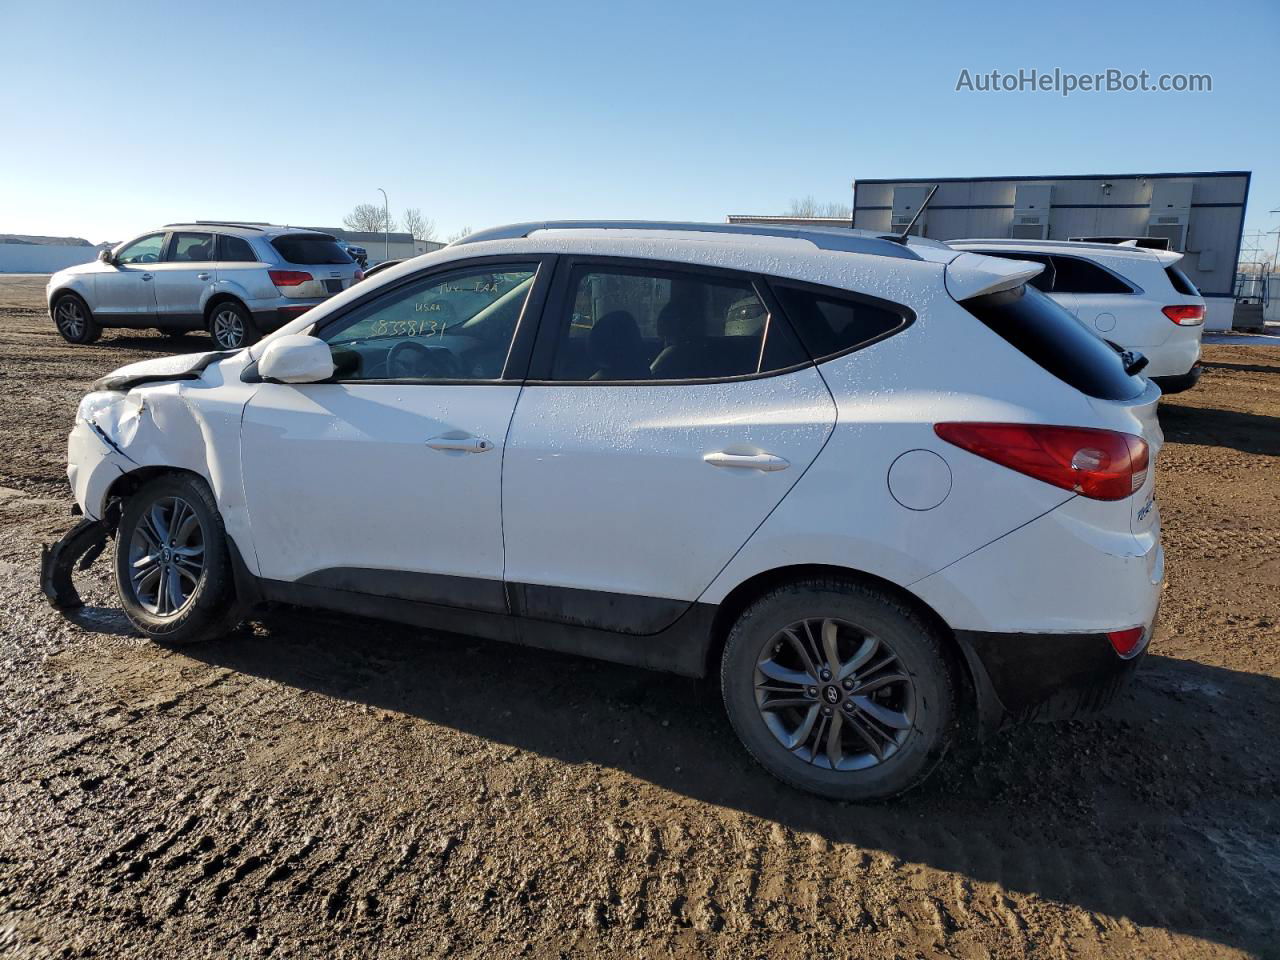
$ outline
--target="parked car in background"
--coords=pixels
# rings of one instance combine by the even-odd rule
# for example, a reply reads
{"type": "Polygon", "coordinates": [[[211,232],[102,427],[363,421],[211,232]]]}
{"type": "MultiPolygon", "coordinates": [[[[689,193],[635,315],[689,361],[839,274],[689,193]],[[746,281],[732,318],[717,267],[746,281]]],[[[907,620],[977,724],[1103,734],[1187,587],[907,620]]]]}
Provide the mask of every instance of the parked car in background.
{"type": "Polygon", "coordinates": [[[955,249],[1042,264],[1045,268],[1031,283],[1105,339],[1123,349],[1140,352],[1150,361],[1143,372],[1168,393],[1190,389],[1198,380],[1202,371],[1199,361],[1206,303],[1192,281],[1178,266],[1183,253],[1124,244],[996,239],[969,239],[948,241],[955,249]]]}
{"type": "Polygon", "coordinates": [[[338,241],[328,234],[269,225],[199,222],[170,224],[102,252],[96,261],[67,268],[52,275],[45,290],[50,313],[60,334],[70,343],[85,344],[96,341],[104,328],[154,328],[173,335],[201,329],[207,330],[219,348],[238,350],[361,279],[361,270],[338,241]]]}
{"type": "MultiPolygon", "coordinates": [[[[1104,705],[1133,671],[1150,638],[1164,572],[1154,485],[1159,390],[1030,281],[1045,269],[913,238],[899,242],[863,232],[731,224],[528,223],[489,230],[397,266],[323,304],[243,352],[146,360],[105,376],[81,402],[69,443],[69,478],[86,520],[45,556],[43,587],[54,604],[76,604],[70,565],[114,534],[119,600],[138,631],[166,644],[220,637],[254,604],[273,601],[363,614],[698,676],[717,675],[732,726],[761,765],[790,784],[835,798],[893,796],[925,778],[964,729],[991,730],[1006,719],[1053,718],[1104,705]]],[[[491,686],[501,700],[503,657],[494,653],[491,686]]]]}
{"type": "Polygon", "coordinates": [[[359,264],[362,270],[367,267],[368,259],[367,249],[361,246],[353,244],[340,239],[339,243],[352,259],[359,264]]]}

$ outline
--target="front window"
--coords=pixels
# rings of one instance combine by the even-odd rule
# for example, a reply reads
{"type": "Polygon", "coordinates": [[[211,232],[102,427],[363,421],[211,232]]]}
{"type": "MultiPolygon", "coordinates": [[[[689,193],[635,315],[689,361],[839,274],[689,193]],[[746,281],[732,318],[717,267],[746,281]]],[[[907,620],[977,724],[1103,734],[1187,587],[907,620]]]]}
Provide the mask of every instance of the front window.
{"type": "Polygon", "coordinates": [[[115,255],[116,262],[122,264],[153,264],[159,262],[163,250],[165,234],[157,233],[137,239],[124,247],[115,255]]]}
{"type": "Polygon", "coordinates": [[[480,268],[474,267],[436,275],[401,288],[353,312],[318,334],[332,347],[338,380],[500,380],[515,331],[537,271],[537,264],[506,264],[480,268]]]}

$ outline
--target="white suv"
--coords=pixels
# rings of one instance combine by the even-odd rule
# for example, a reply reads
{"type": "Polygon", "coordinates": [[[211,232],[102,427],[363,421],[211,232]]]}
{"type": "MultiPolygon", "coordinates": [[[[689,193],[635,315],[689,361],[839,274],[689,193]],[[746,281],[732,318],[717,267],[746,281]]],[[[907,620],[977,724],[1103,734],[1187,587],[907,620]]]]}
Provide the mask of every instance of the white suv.
{"type": "Polygon", "coordinates": [[[115,574],[124,611],[142,633],[169,644],[216,637],[258,604],[273,602],[340,610],[692,675],[719,674],[728,714],[746,746],[777,777],[819,794],[854,799],[892,795],[924,779],[965,725],[989,730],[1007,718],[1052,717],[1103,704],[1130,674],[1149,640],[1164,570],[1152,471],[1162,438],[1155,415],[1159,389],[1125,369],[1124,359],[1026,281],[1041,267],[853,232],[704,224],[555,223],[496,228],[386,270],[236,355],[185,356],[132,364],[102,379],[81,403],[69,443],[69,479],[86,518],[44,558],[43,589],[57,606],[78,603],[69,570],[115,534],[115,574]]]}
{"type": "Polygon", "coordinates": [[[240,349],[363,278],[362,272],[343,245],[327,234],[281,226],[200,221],[189,224],[171,224],[101,252],[96,261],[67,268],[52,275],[45,290],[50,313],[60,334],[70,343],[87,344],[97,340],[103,328],[154,328],[173,335],[205,328],[221,349],[240,349]]]}
{"type": "Polygon", "coordinates": [[[1045,269],[1030,282],[1078,317],[1085,325],[1116,346],[1142,353],[1150,363],[1142,372],[1168,393],[1189,389],[1197,383],[1202,369],[1199,362],[1206,303],[1189,277],[1178,266],[1182,253],[1144,248],[1124,244],[988,239],[966,239],[947,242],[959,250],[1040,263],[1045,269]]]}

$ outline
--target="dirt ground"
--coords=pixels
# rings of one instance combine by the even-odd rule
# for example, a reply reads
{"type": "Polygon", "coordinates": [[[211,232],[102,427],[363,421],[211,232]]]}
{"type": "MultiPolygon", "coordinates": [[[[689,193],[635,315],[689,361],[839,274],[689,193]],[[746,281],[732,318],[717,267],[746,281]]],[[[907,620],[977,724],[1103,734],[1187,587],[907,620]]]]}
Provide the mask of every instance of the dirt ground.
{"type": "Polygon", "coordinates": [[[787,790],[749,762],[705,686],[682,679],[542,652],[326,615],[279,610],[221,642],[176,651],[151,645],[130,634],[102,561],[79,579],[88,606],[71,621],[49,608],[37,590],[38,548],[71,526],[64,445],[77,400],[95,377],[124,363],[177,350],[207,349],[207,338],[109,332],[95,347],[69,347],[57,337],[41,303],[43,279],[0,279],[0,943],[0,955],[78,957],[640,956],[1187,957],[1280,955],[1280,347],[1208,346],[1202,386],[1161,403],[1167,440],[1158,471],[1169,573],[1159,632],[1137,681],[1109,712],[1092,720],[1018,729],[954,755],[925,787],[892,805],[839,805],[787,790]]]}

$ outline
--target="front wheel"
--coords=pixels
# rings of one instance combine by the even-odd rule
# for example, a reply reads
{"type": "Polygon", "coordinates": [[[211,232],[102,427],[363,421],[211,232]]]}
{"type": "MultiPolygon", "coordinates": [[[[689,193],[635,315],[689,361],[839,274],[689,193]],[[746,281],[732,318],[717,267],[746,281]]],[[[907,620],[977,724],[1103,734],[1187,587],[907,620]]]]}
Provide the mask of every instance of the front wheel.
{"type": "Polygon", "coordinates": [[[86,303],[78,296],[68,293],[58,298],[53,305],[53,314],[55,325],[59,333],[67,342],[80,345],[94,343],[101,335],[101,328],[94,319],[86,303]]]}
{"type": "Polygon", "coordinates": [[[258,332],[248,311],[239,304],[229,301],[225,301],[213,307],[209,320],[209,330],[212,338],[220,350],[238,350],[251,344],[258,339],[258,332]]]}
{"type": "Polygon", "coordinates": [[[137,629],[153,640],[176,644],[211,639],[228,631],[234,624],[235,611],[233,579],[224,529],[212,495],[202,479],[186,475],[168,475],[147,483],[126,502],[116,535],[116,583],[123,610],[137,629]]]}
{"type": "Polygon", "coordinates": [[[941,638],[925,619],[885,591],[837,580],[815,579],[779,586],[745,609],[730,633],[722,659],[722,691],[730,721],[750,753],[771,773],[793,786],[832,798],[855,801],[881,799],[902,793],[925,779],[946,753],[952,741],[956,699],[953,675],[941,638]]]}

